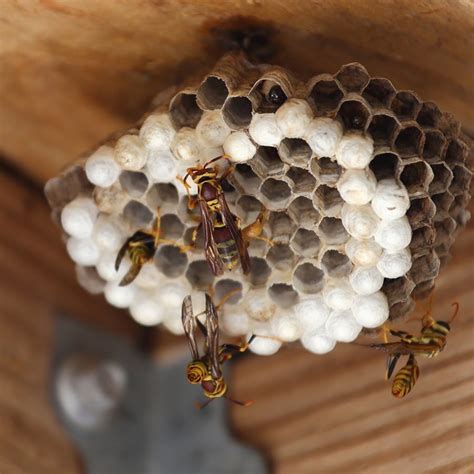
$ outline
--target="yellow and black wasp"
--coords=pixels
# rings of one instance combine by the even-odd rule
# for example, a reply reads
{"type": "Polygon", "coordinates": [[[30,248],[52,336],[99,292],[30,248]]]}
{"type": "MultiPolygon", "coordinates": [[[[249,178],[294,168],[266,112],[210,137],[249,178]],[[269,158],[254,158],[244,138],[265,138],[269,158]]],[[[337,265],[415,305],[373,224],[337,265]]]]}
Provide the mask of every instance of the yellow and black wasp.
{"type": "Polygon", "coordinates": [[[408,356],[407,363],[396,374],[392,383],[392,394],[398,398],[402,398],[409,393],[415,384],[419,376],[419,368],[416,360],[416,356],[420,356],[432,358],[438,355],[445,348],[447,337],[450,331],[450,325],[458,313],[459,309],[459,303],[453,303],[454,308],[454,312],[449,322],[441,320],[437,321],[432,318],[429,312],[422,317],[422,328],[419,336],[414,336],[404,331],[389,330],[391,335],[400,339],[396,342],[388,342],[385,331],[384,336],[385,342],[380,344],[373,344],[369,347],[388,353],[387,362],[386,377],[387,381],[392,375],[399,359],[403,354],[408,356]]]}
{"type": "Polygon", "coordinates": [[[198,187],[198,195],[194,198],[189,196],[189,208],[193,210],[197,203],[200,209],[201,221],[194,231],[192,238],[192,246],[196,242],[198,230],[202,227],[204,234],[204,247],[205,255],[211,270],[217,276],[223,274],[224,270],[232,270],[240,262],[244,275],[250,272],[250,260],[247,248],[250,238],[261,239],[272,245],[271,241],[261,236],[266,216],[266,210],[260,213],[255,222],[244,228],[240,229],[240,220],[229,209],[222,186],[222,182],[234,170],[231,166],[219,177],[219,166],[209,166],[214,162],[221,159],[229,159],[225,156],[220,156],[200,166],[188,168],[186,176],[182,181],[188,191],[189,187],[186,182],[189,176],[198,187]]]}
{"type": "Polygon", "coordinates": [[[227,394],[228,388],[221,369],[222,364],[232,358],[234,354],[245,352],[255,336],[251,337],[247,343],[241,345],[227,344],[219,344],[219,327],[217,310],[210,296],[206,292],[205,324],[199,320],[198,315],[194,315],[193,310],[191,296],[186,296],[182,305],[182,323],[190,348],[192,360],[187,366],[186,372],[188,381],[192,384],[201,384],[205,396],[209,399],[198,408],[204,408],[214,399],[223,397],[237,404],[248,407],[252,402],[241,402],[230,398],[227,394]],[[196,331],[198,327],[205,339],[203,355],[200,355],[196,339],[196,331]]]}
{"type": "MultiPolygon", "coordinates": [[[[176,245],[176,243],[161,237],[161,218],[159,208],[156,219],[151,230],[147,231],[137,230],[132,236],[127,239],[119,251],[115,261],[115,270],[118,271],[121,263],[127,252],[132,264],[129,270],[119,283],[119,286],[125,286],[131,283],[138,275],[143,265],[153,258],[159,245],[164,243],[176,245]]],[[[184,251],[185,247],[179,247],[184,251]]]]}

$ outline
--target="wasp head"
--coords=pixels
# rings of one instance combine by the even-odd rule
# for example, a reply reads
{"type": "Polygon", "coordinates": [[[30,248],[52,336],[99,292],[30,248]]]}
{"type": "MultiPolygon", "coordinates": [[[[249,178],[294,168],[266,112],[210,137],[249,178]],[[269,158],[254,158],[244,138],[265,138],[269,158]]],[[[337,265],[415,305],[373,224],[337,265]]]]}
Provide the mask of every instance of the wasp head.
{"type": "Polygon", "coordinates": [[[187,369],[187,377],[188,381],[192,384],[200,384],[209,373],[206,366],[203,362],[198,360],[199,361],[193,361],[188,364],[187,369]]]}

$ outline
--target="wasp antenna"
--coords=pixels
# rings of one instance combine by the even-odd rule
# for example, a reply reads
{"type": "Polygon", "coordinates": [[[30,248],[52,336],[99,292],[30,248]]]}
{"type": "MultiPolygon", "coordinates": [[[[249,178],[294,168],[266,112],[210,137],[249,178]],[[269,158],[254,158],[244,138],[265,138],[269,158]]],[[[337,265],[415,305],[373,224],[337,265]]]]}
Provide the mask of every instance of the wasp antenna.
{"type": "Polygon", "coordinates": [[[195,402],[194,404],[197,410],[200,411],[209,405],[209,404],[215,399],[211,398],[205,401],[205,402],[201,404],[202,403],[195,402]]]}
{"type": "Polygon", "coordinates": [[[459,311],[460,306],[458,302],[454,302],[453,301],[452,306],[456,308],[455,309],[453,314],[449,322],[450,323],[454,320],[457,315],[459,311]]]}

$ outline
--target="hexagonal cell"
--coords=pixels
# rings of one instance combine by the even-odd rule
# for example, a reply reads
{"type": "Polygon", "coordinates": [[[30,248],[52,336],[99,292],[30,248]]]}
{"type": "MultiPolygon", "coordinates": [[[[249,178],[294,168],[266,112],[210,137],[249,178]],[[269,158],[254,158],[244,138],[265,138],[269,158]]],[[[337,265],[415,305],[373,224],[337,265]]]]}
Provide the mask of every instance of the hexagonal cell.
{"type": "Polygon", "coordinates": [[[386,278],[383,285],[382,290],[385,293],[390,307],[398,303],[404,301],[408,298],[414,289],[415,285],[412,281],[405,276],[394,279],[390,279],[386,278]]]}
{"type": "Polygon", "coordinates": [[[289,246],[285,244],[281,244],[277,243],[270,248],[267,255],[267,260],[273,268],[282,271],[286,271],[291,270],[296,262],[297,258],[289,246]]]}
{"type": "MultiPolygon", "coordinates": [[[[197,234],[197,238],[194,245],[194,250],[198,252],[202,252],[204,249],[204,233],[201,229],[197,234]]],[[[192,241],[192,235],[196,227],[190,227],[185,230],[183,238],[183,241],[185,245],[190,245],[192,241]]]]}
{"type": "Polygon", "coordinates": [[[313,196],[313,200],[314,206],[322,211],[325,216],[334,217],[340,214],[344,202],[337,189],[330,187],[326,185],[322,185],[318,187],[313,196]]]}
{"type": "Polygon", "coordinates": [[[345,100],[340,106],[337,115],[343,122],[346,129],[364,130],[366,126],[370,116],[370,112],[368,106],[359,100],[345,100]]]}
{"type": "Polygon", "coordinates": [[[124,219],[128,224],[132,228],[145,228],[152,221],[153,217],[153,213],[144,205],[138,201],[132,200],[124,207],[122,214],[124,219]]]}
{"type": "Polygon", "coordinates": [[[447,138],[454,138],[458,136],[461,130],[461,126],[459,121],[450,113],[446,112],[443,112],[440,119],[438,124],[438,128],[444,133],[447,138]]]}
{"type": "Polygon", "coordinates": [[[314,294],[318,293],[322,290],[324,283],[324,272],[320,269],[311,263],[307,262],[299,265],[295,270],[293,277],[293,285],[296,290],[302,293],[309,294],[314,294]]]}
{"type": "Polygon", "coordinates": [[[176,188],[173,184],[167,183],[157,183],[152,186],[149,190],[146,197],[146,201],[149,206],[154,209],[159,208],[163,210],[169,209],[175,211],[178,204],[179,196],[178,192],[176,188]]]}
{"type": "Polygon", "coordinates": [[[231,305],[237,304],[242,298],[242,283],[235,280],[228,278],[219,280],[214,286],[215,296],[215,300],[218,303],[224,299],[225,299],[225,302],[231,305]]]}
{"type": "Polygon", "coordinates": [[[442,133],[438,130],[425,130],[425,142],[423,148],[422,154],[423,158],[430,162],[435,162],[441,160],[444,155],[446,146],[446,139],[442,133]]]}
{"type": "Polygon", "coordinates": [[[433,180],[430,184],[429,189],[429,193],[433,194],[445,192],[449,187],[453,178],[453,172],[443,163],[438,164],[433,164],[431,167],[434,174],[433,180]]]}
{"type": "Polygon", "coordinates": [[[307,198],[300,196],[292,201],[292,202],[288,208],[288,212],[292,219],[301,227],[312,229],[317,225],[320,219],[320,213],[315,209],[311,200],[307,198]]]}
{"type": "Polygon", "coordinates": [[[270,229],[273,242],[278,243],[288,243],[295,230],[295,226],[293,222],[289,216],[284,212],[273,212],[269,214],[268,222],[270,229]]]}
{"type": "Polygon", "coordinates": [[[435,103],[431,102],[424,102],[422,105],[420,110],[416,119],[419,124],[425,127],[431,127],[436,128],[442,115],[438,107],[435,103]]]}
{"type": "Polygon", "coordinates": [[[180,220],[175,214],[167,214],[162,216],[161,217],[161,235],[164,239],[179,240],[183,235],[185,228],[184,224],[180,220]]]}
{"type": "Polygon", "coordinates": [[[414,260],[412,267],[409,273],[409,276],[413,281],[417,285],[422,282],[432,279],[438,276],[440,265],[440,260],[436,254],[433,250],[427,254],[420,257],[414,260]]]}
{"type": "Polygon", "coordinates": [[[272,301],[276,303],[280,307],[285,309],[293,306],[297,303],[298,299],[298,295],[294,288],[290,285],[281,283],[275,283],[268,289],[268,293],[272,301]]]}
{"type": "Polygon", "coordinates": [[[441,221],[435,222],[435,226],[436,236],[434,244],[435,248],[436,247],[450,240],[457,226],[456,222],[452,217],[447,217],[441,221]]]}
{"type": "Polygon", "coordinates": [[[252,196],[244,195],[237,200],[236,207],[237,212],[238,216],[242,219],[242,225],[247,225],[254,222],[263,207],[259,200],[252,196]]]}
{"type": "Polygon", "coordinates": [[[236,130],[246,128],[249,126],[252,118],[252,103],[248,97],[242,96],[233,96],[235,97],[230,97],[226,100],[222,109],[222,115],[225,121],[230,128],[236,130]]]}
{"type": "Polygon", "coordinates": [[[251,257],[250,272],[247,277],[252,285],[255,287],[263,286],[266,284],[271,273],[271,269],[268,264],[264,258],[256,257],[251,257]]]}
{"type": "Polygon", "coordinates": [[[336,250],[332,249],[325,252],[323,256],[321,261],[322,265],[325,270],[326,274],[331,277],[341,277],[349,275],[352,269],[352,264],[350,260],[347,255],[343,254],[336,250]]]}
{"type": "Polygon", "coordinates": [[[456,196],[456,195],[465,193],[469,191],[470,187],[471,180],[472,174],[468,169],[463,166],[456,166],[452,169],[453,175],[452,182],[449,189],[452,194],[456,196]]]}
{"type": "Polygon", "coordinates": [[[232,205],[236,203],[235,202],[239,196],[239,194],[233,184],[232,185],[228,179],[224,179],[220,181],[220,183],[223,191],[225,195],[226,200],[229,205],[229,206],[232,210],[232,205]]]}
{"type": "Polygon", "coordinates": [[[283,88],[282,85],[271,79],[260,79],[255,84],[250,93],[250,96],[254,97],[254,102],[258,102],[258,106],[256,110],[257,113],[270,113],[274,112],[288,99],[288,95],[283,88]]]}
{"type": "Polygon", "coordinates": [[[446,150],[445,160],[448,165],[452,167],[456,164],[463,164],[466,160],[466,159],[469,154],[469,147],[462,141],[458,139],[454,139],[450,141],[446,150]]]}
{"type": "Polygon", "coordinates": [[[410,207],[407,212],[407,217],[412,228],[415,229],[422,226],[430,223],[436,213],[436,209],[435,205],[432,200],[428,197],[420,197],[422,198],[413,199],[411,200],[410,207]]]}
{"type": "Polygon", "coordinates": [[[348,92],[359,92],[368,84],[370,77],[367,71],[361,64],[357,63],[352,63],[350,64],[343,65],[337,73],[335,77],[348,92]]]}
{"type": "Polygon", "coordinates": [[[221,78],[214,76],[207,76],[205,80],[201,84],[197,92],[197,99],[204,109],[210,110],[221,109],[229,94],[229,91],[225,82],[221,78]]]}
{"type": "Polygon", "coordinates": [[[387,145],[392,142],[393,138],[398,131],[400,127],[398,120],[393,116],[386,113],[378,114],[373,116],[371,120],[370,124],[368,128],[368,132],[372,137],[374,141],[374,144],[380,146],[387,145]]]}
{"type": "Polygon", "coordinates": [[[399,91],[395,96],[391,104],[391,109],[399,119],[405,120],[414,119],[418,114],[421,108],[421,103],[417,96],[413,92],[407,91],[399,91]]]}
{"type": "Polygon", "coordinates": [[[368,85],[364,89],[362,95],[367,102],[373,107],[385,107],[389,106],[393,99],[396,93],[396,91],[392,84],[388,79],[382,78],[374,78],[369,81],[368,85]]]}
{"type": "Polygon", "coordinates": [[[263,146],[259,146],[255,155],[250,164],[255,173],[262,178],[265,178],[269,176],[281,175],[284,171],[285,165],[280,159],[277,149],[273,147],[263,146]]]}
{"type": "Polygon", "coordinates": [[[209,267],[209,266],[206,260],[199,260],[190,263],[186,272],[186,277],[190,284],[192,285],[193,289],[197,289],[203,291],[209,291],[209,289],[212,285],[215,278],[209,267]]]}
{"type": "Polygon", "coordinates": [[[291,195],[291,190],[289,186],[285,181],[269,178],[263,182],[260,188],[261,199],[265,207],[270,210],[277,211],[286,209],[291,195]]]}
{"type": "Polygon", "coordinates": [[[185,127],[196,127],[202,115],[202,111],[199,107],[196,100],[196,95],[193,93],[181,92],[176,94],[170,103],[169,110],[170,118],[174,126],[178,129],[185,127]]]}
{"type": "MultiPolygon", "coordinates": [[[[409,314],[414,310],[415,306],[414,300],[410,297],[402,302],[397,303],[390,308],[390,321],[395,321],[402,320],[405,316],[409,314]]],[[[415,293],[413,291],[412,295],[415,293]]]]}
{"type": "Polygon", "coordinates": [[[432,280],[427,280],[418,284],[415,288],[412,294],[413,298],[418,299],[423,299],[430,295],[433,290],[435,286],[435,279],[430,279],[432,280]]]}
{"type": "Polygon", "coordinates": [[[292,167],[287,171],[286,175],[293,183],[293,192],[300,194],[301,193],[311,193],[314,189],[316,185],[316,181],[312,174],[305,170],[300,168],[292,167]]]}
{"type": "Polygon", "coordinates": [[[319,226],[319,235],[325,244],[333,245],[337,245],[342,244],[349,239],[349,235],[343,225],[341,219],[330,217],[324,217],[321,222],[319,226]]]}
{"type": "Polygon", "coordinates": [[[344,95],[337,81],[331,78],[331,76],[327,75],[314,83],[310,90],[308,98],[309,102],[311,103],[318,114],[325,114],[335,110],[344,95]]]}
{"type": "Polygon", "coordinates": [[[131,197],[136,198],[140,198],[144,194],[148,187],[148,178],[144,173],[131,171],[122,171],[119,178],[119,181],[122,187],[131,197]]]}
{"type": "Polygon", "coordinates": [[[231,183],[242,193],[255,194],[260,186],[261,182],[260,178],[257,176],[249,165],[244,163],[240,163],[235,166],[235,170],[228,178],[231,183]]]}
{"type": "Polygon", "coordinates": [[[307,167],[312,155],[312,151],[310,147],[306,141],[302,139],[298,138],[285,138],[280,144],[278,151],[280,156],[283,161],[291,166],[307,167]]]}
{"type": "Polygon", "coordinates": [[[419,228],[413,231],[412,238],[411,242],[409,247],[413,258],[424,254],[428,252],[432,249],[435,239],[435,232],[433,226],[427,225],[419,228]]]}
{"type": "Polygon", "coordinates": [[[399,158],[396,154],[389,152],[378,154],[373,158],[369,166],[378,181],[396,176],[397,170],[401,162],[399,158]]]}
{"type": "Polygon", "coordinates": [[[187,267],[188,261],[186,253],[181,252],[178,247],[171,245],[162,245],[155,254],[155,264],[159,271],[169,278],[175,278],[183,274],[187,267]]]}
{"type": "Polygon", "coordinates": [[[340,177],[342,173],[342,169],[340,165],[336,162],[327,157],[319,158],[314,158],[312,159],[310,167],[313,174],[321,183],[327,185],[331,186],[335,186],[340,177]]]}
{"type": "MultiPolygon", "coordinates": [[[[465,193],[466,194],[460,194],[454,197],[450,205],[449,210],[449,214],[461,225],[462,225],[459,221],[459,217],[463,214],[467,206],[470,201],[470,195],[465,193]]],[[[445,193],[451,195],[450,193],[445,193]]]]}
{"type": "Polygon", "coordinates": [[[318,254],[321,247],[321,242],[319,238],[315,232],[305,229],[298,229],[291,239],[290,245],[293,250],[299,255],[305,257],[312,258],[316,258],[318,254]]]}
{"type": "Polygon", "coordinates": [[[428,164],[422,161],[417,162],[405,165],[399,179],[405,186],[410,195],[427,192],[429,185],[433,178],[433,172],[428,164]]]}
{"type": "Polygon", "coordinates": [[[443,193],[432,195],[431,198],[436,207],[437,213],[441,211],[448,212],[454,200],[454,196],[449,192],[443,192],[443,193]]]}
{"type": "Polygon", "coordinates": [[[408,157],[416,155],[419,155],[424,144],[424,138],[423,133],[418,126],[407,126],[401,130],[395,140],[395,148],[398,153],[403,157],[408,157]]]}

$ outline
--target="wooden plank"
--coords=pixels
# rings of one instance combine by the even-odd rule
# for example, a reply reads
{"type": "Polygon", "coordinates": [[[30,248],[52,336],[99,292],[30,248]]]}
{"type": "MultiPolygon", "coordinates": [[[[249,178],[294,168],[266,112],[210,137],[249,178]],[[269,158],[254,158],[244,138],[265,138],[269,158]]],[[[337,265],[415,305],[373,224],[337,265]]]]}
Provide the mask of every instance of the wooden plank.
{"type": "Polygon", "coordinates": [[[460,0],[440,0],[417,2],[409,0],[386,0],[382,2],[347,0],[330,0],[311,2],[292,0],[247,1],[231,0],[175,0],[171,2],[158,2],[154,0],[103,1],[85,0],[23,2],[3,0],[0,15],[0,60],[2,64],[0,79],[0,135],[1,151],[40,183],[55,175],[64,165],[112,132],[129,125],[143,113],[154,94],[195,74],[204,74],[222,53],[221,44],[211,32],[217,27],[257,24],[268,26],[275,31],[276,62],[305,76],[321,72],[335,72],[344,63],[360,61],[374,74],[389,77],[397,87],[416,90],[423,99],[436,101],[445,109],[462,119],[470,130],[474,131],[473,95],[472,82],[474,51],[469,36],[474,26],[474,8],[471,2],[460,0]]]}

